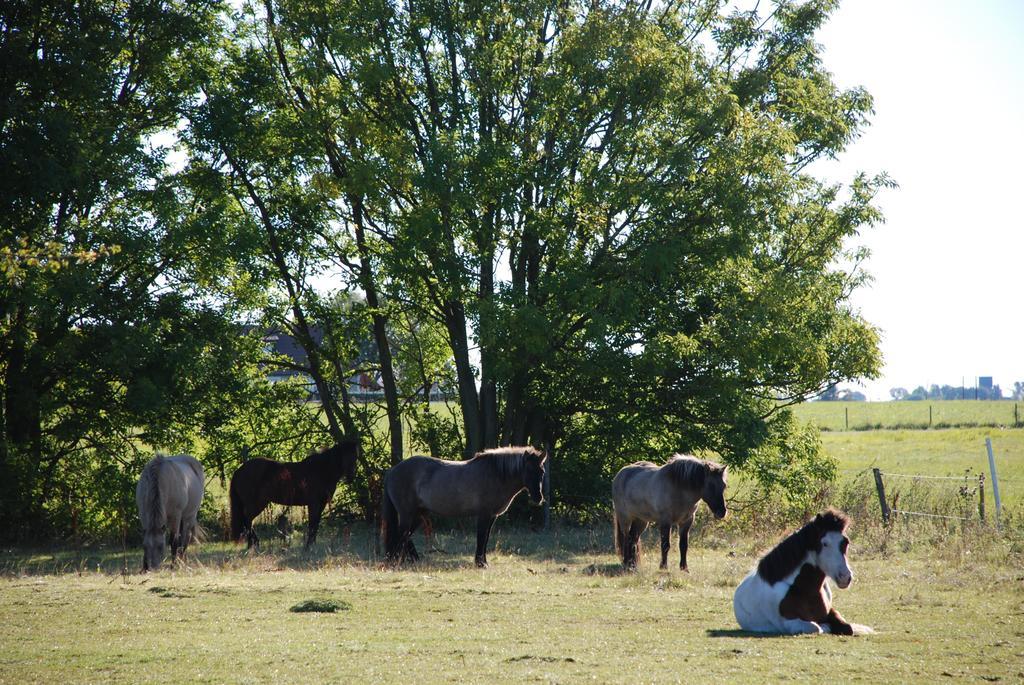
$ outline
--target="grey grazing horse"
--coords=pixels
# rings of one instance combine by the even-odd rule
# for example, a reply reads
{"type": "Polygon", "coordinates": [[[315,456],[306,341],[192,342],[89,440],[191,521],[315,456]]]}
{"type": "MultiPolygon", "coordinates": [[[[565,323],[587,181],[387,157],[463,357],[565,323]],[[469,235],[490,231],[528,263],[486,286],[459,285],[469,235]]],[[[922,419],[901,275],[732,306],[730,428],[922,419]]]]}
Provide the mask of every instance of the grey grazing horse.
{"type": "Polygon", "coordinates": [[[658,525],[661,533],[661,569],[666,568],[672,524],[679,526],[680,568],[687,571],[688,535],[698,503],[703,499],[716,517],[720,519],[726,516],[725,495],[727,468],[717,463],[677,454],[660,467],[652,462],[642,461],[626,466],[617,473],[612,483],[616,550],[626,568],[636,568],[641,535],[650,522],[658,525]]]}
{"type": "Polygon", "coordinates": [[[158,569],[164,557],[166,532],[170,532],[172,560],[178,556],[179,550],[183,556],[190,541],[199,534],[197,517],[204,493],[204,468],[194,457],[187,455],[168,456],[156,455],[144,468],[136,489],[136,498],[143,530],[144,553],[142,571],[158,569]]]}
{"type": "Polygon", "coordinates": [[[445,517],[475,516],[477,520],[477,543],[475,561],[478,567],[487,567],[486,550],[490,532],[496,517],[504,513],[518,493],[526,489],[534,503],[544,502],[542,488],[546,457],[544,452],[528,447],[507,447],[487,450],[477,453],[474,458],[466,461],[449,461],[416,455],[395,465],[385,474],[382,497],[382,521],[385,531],[386,558],[393,563],[418,559],[418,554],[410,537],[425,514],[430,513],[445,517]]]}

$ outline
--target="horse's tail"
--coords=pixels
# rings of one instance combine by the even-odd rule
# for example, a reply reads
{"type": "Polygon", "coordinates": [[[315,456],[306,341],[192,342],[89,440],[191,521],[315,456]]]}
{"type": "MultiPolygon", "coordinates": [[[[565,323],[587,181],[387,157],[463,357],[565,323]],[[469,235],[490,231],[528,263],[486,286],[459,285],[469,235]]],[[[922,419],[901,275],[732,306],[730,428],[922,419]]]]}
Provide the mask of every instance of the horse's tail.
{"type": "Polygon", "coordinates": [[[400,544],[400,534],[397,510],[389,492],[387,476],[382,487],[381,507],[381,526],[385,542],[385,559],[395,562],[399,560],[400,544]]]}
{"type": "Polygon", "coordinates": [[[237,542],[241,536],[243,531],[243,504],[242,499],[238,491],[234,478],[232,478],[229,488],[231,542],[237,542]]]}
{"type": "Polygon", "coordinates": [[[140,479],[140,488],[142,504],[140,514],[141,522],[145,531],[159,531],[165,523],[166,515],[159,487],[160,468],[164,459],[162,455],[157,455],[144,469],[140,479]]]}
{"type": "Polygon", "coordinates": [[[626,532],[622,528],[617,511],[613,502],[613,516],[614,538],[614,544],[616,553],[620,560],[625,561],[626,539],[626,532]]]}

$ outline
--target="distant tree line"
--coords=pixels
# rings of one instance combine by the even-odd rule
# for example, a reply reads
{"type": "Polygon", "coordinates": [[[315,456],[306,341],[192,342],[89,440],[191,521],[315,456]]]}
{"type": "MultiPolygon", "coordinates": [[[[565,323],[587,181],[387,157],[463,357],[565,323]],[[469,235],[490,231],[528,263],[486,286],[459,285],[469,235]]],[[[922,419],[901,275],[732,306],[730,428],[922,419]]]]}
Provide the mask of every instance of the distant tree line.
{"type": "Polygon", "coordinates": [[[819,401],[847,401],[851,402],[860,401],[867,401],[866,395],[862,392],[849,389],[840,389],[834,385],[828,388],[824,391],[815,399],[819,401]]]}
{"type": "MultiPolygon", "coordinates": [[[[910,392],[904,387],[897,387],[890,389],[890,395],[893,400],[902,401],[975,399],[982,400],[996,400],[1004,398],[1002,388],[998,385],[994,385],[990,388],[980,386],[972,387],[931,384],[930,389],[920,385],[910,392]]],[[[1011,399],[1024,399],[1024,383],[1016,382],[1011,399]]]]}

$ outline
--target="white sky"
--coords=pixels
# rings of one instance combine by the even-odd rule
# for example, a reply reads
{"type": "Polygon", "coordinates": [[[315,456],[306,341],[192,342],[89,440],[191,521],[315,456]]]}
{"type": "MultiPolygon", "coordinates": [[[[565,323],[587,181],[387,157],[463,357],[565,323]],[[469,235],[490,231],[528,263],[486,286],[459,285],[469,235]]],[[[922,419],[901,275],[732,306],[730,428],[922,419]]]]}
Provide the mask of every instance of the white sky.
{"type": "Polygon", "coordinates": [[[866,318],[882,330],[883,377],[865,384],[869,399],[889,399],[889,388],[936,384],[959,385],[965,376],[969,387],[978,375],[991,375],[1006,393],[1015,381],[1024,381],[1024,286],[1019,268],[1024,250],[1024,223],[1021,204],[1024,182],[1024,0],[846,0],[817,38],[824,47],[824,61],[842,87],[863,86],[874,96],[876,113],[864,135],[826,173],[835,180],[848,181],[856,171],[888,172],[900,186],[880,196],[887,224],[865,231],[860,238],[873,252],[866,266],[875,283],[855,295],[854,302],[866,318]]]}

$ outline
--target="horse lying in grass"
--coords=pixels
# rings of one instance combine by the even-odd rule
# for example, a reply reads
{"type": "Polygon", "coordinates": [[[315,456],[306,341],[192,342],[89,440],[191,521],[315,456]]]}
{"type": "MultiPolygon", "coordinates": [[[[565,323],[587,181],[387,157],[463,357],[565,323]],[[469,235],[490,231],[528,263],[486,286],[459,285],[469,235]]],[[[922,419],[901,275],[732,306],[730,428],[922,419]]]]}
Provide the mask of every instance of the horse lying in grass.
{"type": "Polygon", "coordinates": [[[846,557],[849,541],[845,533],[850,520],[840,512],[830,509],[823,512],[785,539],[760,560],[756,568],[738,586],[734,595],[734,613],[742,629],[756,632],[790,634],[828,632],[841,635],[873,632],[870,628],[847,622],[832,606],[832,594],[826,578],[830,578],[841,588],[848,588],[854,579],[846,557]]]}
{"type": "Polygon", "coordinates": [[[349,440],[311,455],[301,462],[285,463],[259,458],[246,461],[232,476],[229,489],[232,540],[237,541],[245,533],[248,547],[259,546],[259,539],[251,523],[270,503],[307,506],[309,522],[305,544],[307,548],[315,541],[322,513],[327,503],[332,499],[339,480],[343,477],[350,482],[354,479],[359,446],[356,440],[349,440]]]}
{"type": "Polygon", "coordinates": [[[382,523],[385,535],[386,559],[391,563],[400,563],[405,560],[416,561],[419,556],[410,538],[424,515],[430,513],[446,517],[476,516],[477,522],[476,566],[483,568],[487,566],[486,551],[491,529],[497,517],[506,511],[515,497],[525,488],[535,503],[544,502],[542,489],[545,467],[546,453],[529,447],[506,447],[481,451],[468,461],[449,461],[423,456],[414,456],[395,465],[385,474],[382,497],[382,523]]]}
{"type": "Polygon", "coordinates": [[[167,456],[157,455],[144,467],[136,489],[136,499],[143,530],[143,541],[144,551],[142,571],[159,569],[165,555],[166,533],[170,532],[172,561],[184,553],[191,540],[199,536],[197,517],[204,493],[204,469],[196,459],[188,455],[167,456]]]}
{"type": "Polygon", "coordinates": [[[688,571],[687,560],[688,536],[699,500],[704,500],[715,516],[721,520],[727,513],[724,495],[726,484],[727,468],[717,463],[682,455],[674,455],[662,467],[644,460],[622,468],[614,477],[612,485],[616,550],[626,569],[635,569],[640,549],[640,537],[651,521],[659,526],[661,535],[661,569],[667,568],[671,526],[679,525],[680,569],[688,571]]]}

